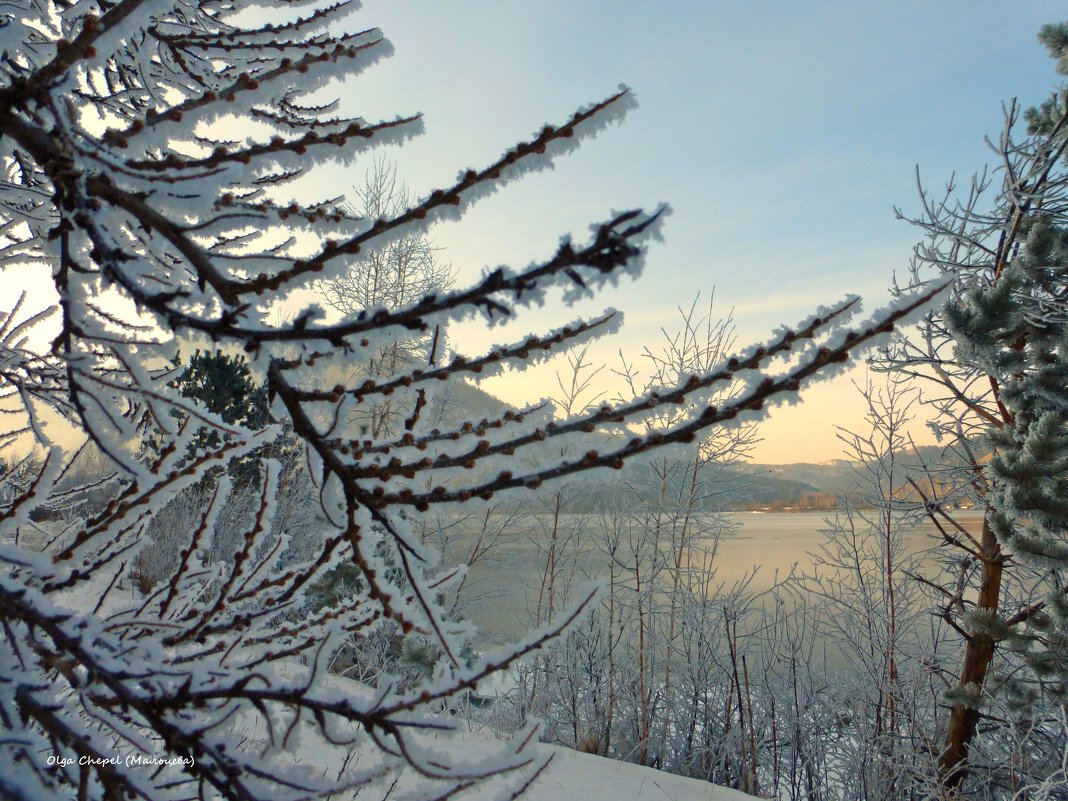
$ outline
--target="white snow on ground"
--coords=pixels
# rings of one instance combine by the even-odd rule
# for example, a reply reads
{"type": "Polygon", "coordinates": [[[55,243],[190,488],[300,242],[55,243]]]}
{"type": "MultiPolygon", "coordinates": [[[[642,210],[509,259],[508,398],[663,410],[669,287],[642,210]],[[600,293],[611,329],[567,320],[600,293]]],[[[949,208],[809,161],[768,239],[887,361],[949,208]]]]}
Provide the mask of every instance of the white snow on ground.
{"type": "Polygon", "coordinates": [[[650,768],[578,752],[562,747],[552,747],[554,757],[548,768],[536,781],[522,798],[528,801],[744,801],[755,797],[741,792],[694,779],[674,775],[650,768]]]}
{"type": "MultiPolygon", "coordinates": [[[[553,757],[549,765],[521,797],[521,801],[748,801],[756,797],[735,790],[637,765],[579,752],[565,747],[541,744],[537,746],[539,754],[551,753],[553,757]]],[[[90,580],[63,594],[65,603],[73,610],[91,610],[113,578],[113,571],[99,571],[90,580]]],[[[337,769],[337,765],[309,743],[302,743],[289,754],[295,765],[316,765],[322,769],[337,769]]],[[[262,719],[241,715],[231,724],[252,742],[261,742],[265,734],[262,719]]],[[[460,734],[461,749],[476,751],[497,745],[488,731],[474,730],[460,734]]],[[[131,590],[113,586],[99,614],[107,615],[112,609],[137,602],[131,590]]],[[[342,692],[359,695],[367,692],[367,687],[341,675],[325,674],[320,680],[342,692]]],[[[281,675],[306,674],[308,669],[297,663],[277,663],[281,675]]],[[[507,677],[495,677],[498,685],[508,685],[507,677]]],[[[373,761],[373,753],[366,755],[373,761]]]]}
{"type": "MultiPolygon", "coordinates": [[[[675,775],[651,768],[576,751],[565,747],[539,744],[533,755],[552,753],[552,759],[547,768],[522,795],[520,801],[749,801],[757,797],[700,780],[675,775]]],[[[464,731],[460,736],[463,750],[478,750],[496,746],[489,730],[464,731]]],[[[365,686],[344,677],[329,674],[322,679],[341,691],[357,693],[367,692],[365,686]]],[[[253,738],[263,735],[258,723],[245,732],[253,738]]],[[[299,674],[307,670],[303,666],[294,664],[285,666],[299,674]]],[[[303,753],[303,757],[311,761],[321,761],[311,754],[303,753]]],[[[441,744],[444,753],[456,746],[441,744]]]]}

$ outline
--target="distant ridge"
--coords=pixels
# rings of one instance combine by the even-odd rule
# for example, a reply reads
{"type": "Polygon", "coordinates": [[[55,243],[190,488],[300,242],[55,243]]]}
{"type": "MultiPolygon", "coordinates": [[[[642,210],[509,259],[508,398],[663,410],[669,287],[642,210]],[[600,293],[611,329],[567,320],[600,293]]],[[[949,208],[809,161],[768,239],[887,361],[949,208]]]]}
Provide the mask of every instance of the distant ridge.
{"type": "MultiPolygon", "coordinates": [[[[747,463],[716,467],[715,492],[704,503],[728,510],[826,510],[835,507],[839,498],[855,490],[859,479],[856,462],[842,458],[818,462],[800,462],[785,464],[747,463]]],[[[442,399],[442,421],[494,419],[513,407],[471,383],[464,383],[456,386],[451,397],[442,399]]],[[[576,488],[569,505],[572,512],[588,512],[596,508],[604,496],[604,484],[594,481],[576,488]]],[[[954,460],[946,455],[941,446],[918,446],[919,457],[928,464],[943,467],[954,460]]],[[[648,468],[641,461],[629,463],[620,474],[630,481],[642,483],[648,468]]],[[[903,455],[906,463],[918,462],[914,454],[903,455]]]]}

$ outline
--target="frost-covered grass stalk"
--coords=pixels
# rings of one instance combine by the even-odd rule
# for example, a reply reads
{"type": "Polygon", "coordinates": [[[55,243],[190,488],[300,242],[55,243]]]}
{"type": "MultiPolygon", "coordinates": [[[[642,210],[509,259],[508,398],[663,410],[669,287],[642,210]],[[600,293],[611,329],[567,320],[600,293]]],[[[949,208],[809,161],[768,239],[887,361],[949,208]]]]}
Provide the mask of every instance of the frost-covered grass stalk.
{"type": "Polygon", "coordinates": [[[0,320],[0,379],[11,421],[3,440],[32,439],[43,455],[31,475],[13,474],[0,514],[0,795],[11,798],[308,798],[369,786],[409,798],[512,797],[544,765],[527,732],[487,750],[455,747],[452,720],[435,714],[448,700],[539,647],[578,617],[590,595],[518,644],[484,657],[464,653],[475,632],[441,607],[451,588],[435,575],[436,554],[419,542],[418,519],[433,507],[469,509],[669,445],[685,456],[710,426],[758,419],[767,405],[843,368],[851,353],[880,341],[939,290],[929,288],[849,328],[858,301],[850,298],[702,370],[559,420],[540,407],[438,429],[424,418],[435,396],[465,376],[494,373],[575,346],[619,323],[612,311],[465,357],[436,348],[432,333],[453,320],[479,315],[489,327],[556,292],[569,302],[638,271],[666,210],[612,212],[593,226],[587,241],[561,243],[544,260],[521,269],[496,268],[466,288],[430,291],[395,308],[371,304],[330,323],[311,305],[279,323],[275,305],[316,282],[344,277],[369,253],[463,214],[476,200],[552,163],[636,105],[625,88],[538,132],[480,168],[460,170],[455,182],[373,220],[350,214],[339,197],[310,202],[289,195],[289,182],[317,167],[364,158],[371,148],[420,133],[418,115],[371,123],[311,96],[363,71],[391,51],[379,30],[348,32],[354,4],[285,3],[285,11],[253,3],[177,0],[17,0],[4,6],[0,38],[0,257],[5,265],[37,264],[52,276],[58,296],[56,334],[42,345],[26,337],[39,318],[17,307],[0,320]],[[256,382],[266,384],[270,421],[259,429],[229,420],[176,388],[172,361],[179,344],[198,337],[246,353],[256,382]],[[339,683],[326,669],[344,643],[387,626],[429,644],[437,658],[428,676],[367,686],[339,683]],[[89,516],[50,526],[42,550],[14,542],[72,490],[60,488],[76,456],[51,436],[57,413],[110,461],[106,502],[89,516]],[[277,503],[289,469],[269,449],[282,435],[295,437],[325,523],[306,559],[294,561],[277,503]],[[183,542],[144,598],[127,591],[122,576],[148,542],[155,521],[174,498],[193,489],[205,498],[177,531],[183,542]],[[370,362],[385,344],[414,338],[429,341],[423,360],[399,363],[394,374],[324,382],[354,362],[370,362]],[[340,563],[351,565],[355,593],[341,605],[310,606],[308,590],[340,563]],[[387,398],[404,413],[376,436],[351,430],[347,422],[387,398]],[[668,404],[685,410],[662,427],[642,427],[668,404]],[[626,435],[592,447],[587,434],[613,425],[626,435]],[[254,465],[250,486],[241,487],[233,464],[254,465]],[[244,514],[223,514],[240,489],[244,514]],[[789,367],[769,372],[774,357],[789,354],[789,367]],[[727,384],[733,392],[722,404],[708,399],[727,384]],[[164,760],[146,769],[137,758],[164,760]]]}

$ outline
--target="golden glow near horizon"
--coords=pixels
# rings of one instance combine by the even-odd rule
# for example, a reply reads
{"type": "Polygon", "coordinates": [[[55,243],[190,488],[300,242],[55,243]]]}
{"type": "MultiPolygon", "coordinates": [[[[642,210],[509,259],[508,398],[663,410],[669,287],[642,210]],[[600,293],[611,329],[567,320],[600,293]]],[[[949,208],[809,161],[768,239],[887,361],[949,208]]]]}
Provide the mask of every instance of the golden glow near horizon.
{"type": "MultiPolygon", "coordinates": [[[[783,464],[802,462],[823,462],[846,457],[844,445],[838,438],[841,429],[862,433],[869,427],[865,419],[866,405],[857,385],[863,386],[869,374],[861,363],[844,375],[803,388],[795,404],[774,406],[758,428],[759,439],[750,455],[754,463],[783,464]]],[[[673,331],[681,316],[679,309],[647,308],[625,311],[623,331],[597,339],[589,346],[589,362],[602,368],[586,401],[627,399],[627,387],[617,373],[625,357],[641,370],[645,348],[656,350],[663,344],[664,333],[673,331]]],[[[578,315],[592,316],[605,305],[593,303],[572,309],[556,306],[521,315],[510,325],[488,330],[480,319],[457,326],[448,337],[453,347],[469,356],[485,348],[487,342],[517,339],[529,332],[563,324],[578,315]]],[[[503,401],[517,407],[561,397],[560,378],[567,379],[568,363],[562,355],[522,371],[513,371],[481,381],[478,386],[503,401]]],[[[28,293],[29,307],[36,311],[55,301],[54,290],[48,282],[46,269],[36,266],[5,270],[13,285],[28,293]]],[[[807,298],[766,296],[758,301],[713,305],[713,314],[728,314],[733,310],[744,316],[751,308],[765,311],[781,306],[800,318],[798,303],[815,306],[807,298]]],[[[66,445],[78,439],[57,419],[50,424],[51,434],[66,445]]],[[[929,444],[931,438],[922,425],[915,421],[911,431],[918,444],[929,444]]],[[[756,341],[738,334],[735,350],[756,341]]],[[[47,346],[48,331],[44,337],[35,337],[42,348],[47,346]]],[[[878,384],[880,377],[875,374],[871,379],[878,384]]],[[[655,275],[640,280],[655,280],[655,275]]]]}
{"type": "MultiPolygon", "coordinates": [[[[800,391],[798,404],[774,406],[758,429],[759,440],[752,450],[751,459],[754,463],[784,464],[802,462],[822,462],[846,457],[844,445],[838,438],[839,429],[862,433],[869,429],[865,420],[866,404],[856,385],[864,385],[869,372],[860,363],[842,376],[805,387],[800,391]]],[[[602,394],[601,400],[615,400],[626,396],[626,386],[617,374],[622,358],[631,359],[641,370],[643,348],[656,348],[661,344],[661,327],[668,331],[679,315],[652,309],[639,309],[627,315],[623,333],[600,338],[589,346],[589,360],[594,366],[603,366],[595,381],[593,393],[602,394]]],[[[568,362],[561,356],[521,371],[510,370],[503,375],[482,380],[479,387],[512,406],[523,406],[560,397],[559,377],[567,378],[568,362]]],[[[468,323],[449,337],[454,348],[468,355],[479,352],[489,339],[508,340],[520,336],[511,329],[527,331],[538,328],[517,322],[503,330],[489,330],[479,321],[468,323]]],[[[18,287],[28,292],[32,309],[48,304],[50,292],[38,269],[11,273],[18,287]]],[[[918,444],[929,444],[931,435],[915,420],[911,430],[918,444]]],[[[56,420],[51,432],[63,442],[73,441],[67,427],[56,420]]],[[[572,319],[575,315],[571,310],[561,309],[551,315],[552,325],[572,319]]],[[[738,347],[750,344],[739,336],[738,347]]],[[[768,298],[765,302],[772,305],[776,299],[768,298]]],[[[881,377],[874,375],[871,379],[877,383],[881,377]]]]}
{"type": "MultiPolygon", "coordinates": [[[[863,386],[868,374],[867,368],[861,364],[835,379],[814,384],[801,390],[798,404],[775,406],[760,424],[757,432],[760,439],[753,448],[750,461],[761,464],[819,463],[850,457],[845,445],[837,436],[843,431],[867,434],[871,425],[866,421],[867,405],[857,385],[863,386]]],[[[479,386],[499,399],[514,406],[523,406],[558,395],[557,374],[568,369],[565,361],[537,366],[521,373],[515,372],[482,381],[479,386]]],[[[914,418],[908,429],[917,445],[933,444],[933,439],[920,420],[914,418]]],[[[611,398],[623,389],[622,383],[607,376],[599,385],[611,398]]],[[[879,375],[873,375],[872,379],[878,387],[879,375]]],[[[916,417],[922,415],[922,409],[916,407],[916,417]]]]}

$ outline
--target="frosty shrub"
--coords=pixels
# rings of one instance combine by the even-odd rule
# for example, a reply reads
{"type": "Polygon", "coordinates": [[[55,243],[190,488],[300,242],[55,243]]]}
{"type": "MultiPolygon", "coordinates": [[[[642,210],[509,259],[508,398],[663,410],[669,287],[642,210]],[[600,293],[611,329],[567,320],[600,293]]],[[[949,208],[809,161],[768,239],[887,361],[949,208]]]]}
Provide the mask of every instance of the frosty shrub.
{"type": "Polygon", "coordinates": [[[856,298],[827,308],[706,370],[624,402],[601,405],[559,422],[540,407],[438,430],[422,419],[436,395],[467,376],[491,374],[576,345],[615,326],[616,314],[579,321],[468,357],[445,353],[432,333],[450,320],[478,316],[491,326],[553,292],[570,302],[638,270],[665,211],[611,213],[581,242],[565,241],[540,263],[520,270],[497,268],[459,290],[431,290],[393,309],[369,305],[331,322],[314,306],[298,308],[281,323],[274,307],[315,282],[344,276],[367,252],[463,214],[476,200],[559,158],[635,105],[626,88],[540,130],[482,168],[461,170],[455,182],[375,220],[348,214],[340,199],[312,202],[287,195],[291,181],[320,165],[355,161],[376,145],[401,141],[422,129],[418,116],[368,123],[321,99],[338,78],[354,76],[391,51],[379,31],[346,32],[351,5],[285,4],[285,11],[244,2],[169,0],[16,0],[3,6],[0,94],[0,257],[5,265],[41,265],[58,291],[55,336],[26,338],[37,317],[16,307],[0,319],[0,373],[9,422],[6,441],[32,439],[42,454],[34,475],[3,496],[0,567],[0,796],[7,798],[302,799],[373,786],[378,797],[513,797],[545,764],[528,731],[491,747],[461,748],[451,718],[435,714],[452,698],[536,648],[575,619],[591,595],[522,642],[493,654],[463,657],[473,627],[450,620],[437,600],[450,589],[433,572],[436,557],[414,532],[424,511],[471,508],[667,445],[685,449],[705,428],[751,416],[813,376],[828,376],[935,293],[927,290],[849,329],[856,298]],[[268,455],[260,461],[236,533],[219,524],[236,482],[224,467],[283,435],[295,436],[325,524],[304,560],[289,561],[287,538],[274,524],[284,465],[268,455]],[[175,390],[168,367],[180,345],[194,340],[247,354],[251,372],[266,387],[271,421],[256,431],[175,390]],[[114,465],[112,498],[98,512],[15,545],[33,510],[46,507],[73,456],[53,435],[56,415],[67,420],[114,465]],[[332,676],[326,667],[345,642],[387,625],[430,646],[437,657],[429,674],[404,685],[382,678],[374,688],[332,676]],[[146,597],[131,596],[121,580],[168,502],[195,485],[206,498],[177,532],[185,539],[146,597]],[[399,362],[395,374],[323,382],[396,340],[426,336],[422,359],[399,362]],[[343,603],[304,613],[306,590],[342,561],[353,565],[359,589],[343,603]],[[386,397],[405,414],[378,437],[355,435],[344,423],[386,397]],[[645,429],[640,423],[667,403],[688,409],[665,428],[645,429]],[[587,432],[612,426],[624,434],[597,449],[584,442],[587,432]],[[728,403],[702,401],[725,381],[737,387],[728,403]],[[231,544],[225,559],[210,558],[223,538],[231,544]]]}

